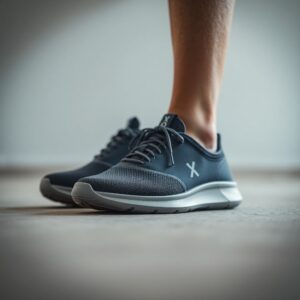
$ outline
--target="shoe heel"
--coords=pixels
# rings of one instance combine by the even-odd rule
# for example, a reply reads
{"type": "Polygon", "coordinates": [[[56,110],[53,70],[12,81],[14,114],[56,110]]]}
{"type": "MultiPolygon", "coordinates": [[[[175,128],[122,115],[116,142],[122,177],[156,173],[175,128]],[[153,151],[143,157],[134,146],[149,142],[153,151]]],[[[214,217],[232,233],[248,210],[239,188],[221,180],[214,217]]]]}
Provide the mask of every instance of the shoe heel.
{"type": "Polygon", "coordinates": [[[228,207],[229,208],[233,208],[237,206],[241,203],[242,200],[242,196],[240,192],[237,187],[226,187],[224,188],[220,188],[220,191],[223,196],[228,202],[229,200],[228,207]]]}

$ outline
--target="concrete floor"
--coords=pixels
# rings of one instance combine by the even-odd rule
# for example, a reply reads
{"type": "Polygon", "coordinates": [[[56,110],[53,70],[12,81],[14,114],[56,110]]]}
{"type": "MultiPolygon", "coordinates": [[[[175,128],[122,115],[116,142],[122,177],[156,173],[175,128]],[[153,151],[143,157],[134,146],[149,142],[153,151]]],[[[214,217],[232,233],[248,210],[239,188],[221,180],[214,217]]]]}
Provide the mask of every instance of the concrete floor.
{"type": "Polygon", "coordinates": [[[174,299],[300,299],[300,179],[299,175],[275,174],[236,174],[244,197],[244,203],[235,210],[202,211],[184,214],[168,215],[130,215],[107,212],[97,212],[87,209],[75,209],[62,207],[45,199],[39,194],[38,184],[43,172],[28,172],[10,173],[2,172],[0,176],[0,299],[4,299],[174,299]]]}

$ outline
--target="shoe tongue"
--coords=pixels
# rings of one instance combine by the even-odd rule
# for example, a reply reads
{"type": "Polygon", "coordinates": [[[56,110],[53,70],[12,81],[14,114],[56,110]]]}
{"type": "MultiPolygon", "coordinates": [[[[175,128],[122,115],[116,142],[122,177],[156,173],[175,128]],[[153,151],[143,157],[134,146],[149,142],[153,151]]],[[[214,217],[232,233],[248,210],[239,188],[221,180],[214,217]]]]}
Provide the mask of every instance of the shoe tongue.
{"type": "Polygon", "coordinates": [[[177,115],[173,114],[165,114],[162,119],[159,125],[160,126],[168,127],[173,129],[177,131],[178,132],[185,132],[185,125],[184,123],[177,115]]]}
{"type": "Polygon", "coordinates": [[[127,124],[127,128],[135,129],[139,129],[140,125],[140,123],[137,117],[133,117],[129,119],[127,124]]]}

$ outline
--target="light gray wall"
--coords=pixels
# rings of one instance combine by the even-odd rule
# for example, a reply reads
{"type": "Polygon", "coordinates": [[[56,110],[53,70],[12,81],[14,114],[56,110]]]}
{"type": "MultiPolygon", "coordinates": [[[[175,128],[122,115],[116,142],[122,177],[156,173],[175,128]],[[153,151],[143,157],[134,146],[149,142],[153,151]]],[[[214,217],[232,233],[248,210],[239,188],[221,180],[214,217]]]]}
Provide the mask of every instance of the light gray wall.
{"type": "MultiPolygon", "coordinates": [[[[171,93],[172,73],[172,62],[167,1],[93,1],[83,7],[64,1],[64,9],[59,6],[39,7],[38,13],[33,16],[24,16],[16,1],[11,11],[18,11],[16,19],[20,15],[31,20],[32,24],[26,27],[26,22],[20,21],[15,32],[6,35],[8,52],[2,52],[2,70],[1,83],[0,122],[0,164],[41,164],[78,163],[86,161],[102,147],[113,133],[132,115],[137,115],[143,120],[143,126],[155,125],[167,108],[171,93]]],[[[233,165],[245,167],[292,168],[300,167],[299,115],[300,39],[299,5],[297,1],[241,1],[237,2],[219,110],[219,130],[222,134],[228,155],[233,165]]],[[[29,1],[32,9],[37,2],[29,1]]],[[[12,29],[14,24],[5,24],[12,29]]]]}

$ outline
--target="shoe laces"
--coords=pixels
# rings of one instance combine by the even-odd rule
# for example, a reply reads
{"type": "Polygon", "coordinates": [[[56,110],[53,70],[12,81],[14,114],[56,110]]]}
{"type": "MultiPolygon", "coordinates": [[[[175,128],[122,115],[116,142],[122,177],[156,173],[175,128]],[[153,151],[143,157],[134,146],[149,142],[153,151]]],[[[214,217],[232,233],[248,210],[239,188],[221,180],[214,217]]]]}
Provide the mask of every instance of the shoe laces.
{"type": "Polygon", "coordinates": [[[137,130],[134,130],[128,127],[129,128],[122,129],[118,131],[116,135],[112,136],[109,142],[104,149],[101,150],[99,154],[95,155],[95,159],[102,159],[108,156],[109,155],[117,148],[122,144],[123,144],[130,139],[131,139],[137,136],[138,134],[137,130]]]}
{"type": "Polygon", "coordinates": [[[161,154],[164,150],[167,155],[169,167],[174,165],[173,148],[172,143],[172,139],[179,143],[183,143],[184,139],[177,131],[171,128],[163,126],[158,126],[154,128],[148,128],[144,129],[131,141],[130,146],[132,150],[126,157],[121,160],[124,162],[131,162],[135,163],[142,164],[149,162],[154,159],[157,154],[161,154]]]}

